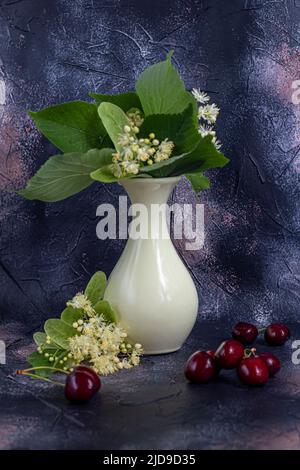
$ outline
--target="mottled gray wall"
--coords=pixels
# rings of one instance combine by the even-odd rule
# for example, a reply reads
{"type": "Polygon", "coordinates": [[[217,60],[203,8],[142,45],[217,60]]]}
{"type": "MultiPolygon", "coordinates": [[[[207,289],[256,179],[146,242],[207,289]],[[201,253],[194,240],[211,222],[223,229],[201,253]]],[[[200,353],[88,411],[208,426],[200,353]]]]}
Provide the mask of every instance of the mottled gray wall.
{"type": "MultiPolygon", "coordinates": [[[[162,58],[169,49],[175,49],[175,61],[188,87],[200,87],[209,92],[222,110],[218,129],[224,152],[232,159],[230,165],[223,170],[210,172],[213,187],[199,196],[198,200],[206,204],[206,239],[204,249],[197,252],[187,252],[179,245],[180,251],[193,272],[201,299],[201,316],[208,318],[225,317],[266,319],[275,318],[298,318],[300,270],[299,265],[299,191],[300,107],[291,103],[291,81],[300,78],[300,1],[232,0],[183,1],[143,0],[1,0],[0,5],[0,183],[1,187],[0,318],[9,321],[25,322],[28,329],[38,326],[42,319],[59,312],[65,299],[84,286],[90,274],[100,268],[109,273],[120,255],[124,243],[116,241],[99,242],[96,237],[96,207],[101,202],[116,202],[123,189],[117,186],[95,185],[81,194],[61,203],[49,204],[25,201],[13,193],[13,189],[21,187],[55,149],[39,135],[26,115],[26,109],[35,110],[65,100],[86,99],[88,91],[117,92],[133,88],[136,77],[148,65],[162,58]]],[[[188,184],[183,180],[172,196],[175,201],[197,201],[188,184]]]]}

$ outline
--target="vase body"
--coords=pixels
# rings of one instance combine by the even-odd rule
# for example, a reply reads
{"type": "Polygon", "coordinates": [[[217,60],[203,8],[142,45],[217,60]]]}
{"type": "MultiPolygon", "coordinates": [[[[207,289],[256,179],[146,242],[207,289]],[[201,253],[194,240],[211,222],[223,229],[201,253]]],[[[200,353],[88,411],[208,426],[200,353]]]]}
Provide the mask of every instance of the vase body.
{"type": "Polygon", "coordinates": [[[148,238],[130,239],[130,234],[125,248],[108,281],[105,297],[118,312],[121,324],[126,328],[130,341],[142,343],[145,354],[159,354],[172,352],[178,350],[182,345],[191,331],[196,319],[198,308],[198,295],[193,281],[186,267],[177,253],[169,236],[167,225],[166,211],[162,211],[161,215],[157,217],[150,216],[153,205],[158,204],[166,204],[171,191],[180,177],[156,179],[129,179],[122,182],[133,204],[142,204],[147,209],[147,213],[139,211],[139,218],[141,222],[145,222],[148,229],[148,238]]]}

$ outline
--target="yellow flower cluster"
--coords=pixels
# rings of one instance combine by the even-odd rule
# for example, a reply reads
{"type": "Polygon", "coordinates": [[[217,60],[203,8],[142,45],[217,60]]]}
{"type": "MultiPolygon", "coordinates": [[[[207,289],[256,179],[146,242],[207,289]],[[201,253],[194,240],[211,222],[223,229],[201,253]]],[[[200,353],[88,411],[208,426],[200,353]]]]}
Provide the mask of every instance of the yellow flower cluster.
{"type": "Polygon", "coordinates": [[[129,120],[129,124],[124,126],[124,132],[119,135],[118,143],[122,148],[122,150],[113,154],[113,163],[111,169],[115,177],[120,178],[131,174],[135,175],[138,174],[141,167],[147,165],[151,165],[169,159],[174,148],[174,143],[168,140],[167,138],[160,142],[156,137],[154,133],[150,133],[147,138],[138,138],[137,134],[139,134],[141,125],[143,120],[138,111],[132,113],[128,113],[129,120]]]}
{"type": "Polygon", "coordinates": [[[98,374],[103,375],[111,374],[122,369],[128,369],[139,364],[141,355],[143,351],[140,344],[131,345],[130,343],[125,343],[127,335],[124,329],[117,325],[112,323],[106,323],[101,316],[96,315],[83,322],[81,334],[70,338],[70,352],[76,363],[80,363],[88,361],[98,374]]]}

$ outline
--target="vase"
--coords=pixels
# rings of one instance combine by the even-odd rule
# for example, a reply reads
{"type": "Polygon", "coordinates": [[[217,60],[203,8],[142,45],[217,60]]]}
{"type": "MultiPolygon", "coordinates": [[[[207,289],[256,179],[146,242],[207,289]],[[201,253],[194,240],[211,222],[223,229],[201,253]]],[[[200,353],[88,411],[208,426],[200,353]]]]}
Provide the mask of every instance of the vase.
{"type": "Polygon", "coordinates": [[[178,182],[181,177],[169,177],[167,178],[145,178],[124,180],[121,184],[126,190],[133,205],[142,204],[146,211],[139,212],[139,220],[143,226],[148,227],[146,238],[131,238],[131,233],[123,252],[109,278],[105,297],[117,311],[121,325],[127,330],[129,340],[135,343],[141,343],[145,354],[159,354],[168,353],[179,350],[190,333],[196,320],[198,308],[198,295],[193,281],[185,265],[177,253],[169,234],[165,206],[163,212],[156,217],[150,216],[153,206],[159,204],[166,205],[171,191],[178,182]]]}

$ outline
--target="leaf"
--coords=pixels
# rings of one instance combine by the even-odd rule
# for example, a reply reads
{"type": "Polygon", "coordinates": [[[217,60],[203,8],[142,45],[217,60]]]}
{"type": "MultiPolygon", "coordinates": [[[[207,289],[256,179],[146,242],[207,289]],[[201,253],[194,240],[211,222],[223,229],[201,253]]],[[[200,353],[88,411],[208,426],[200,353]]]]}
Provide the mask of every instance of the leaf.
{"type": "Polygon", "coordinates": [[[156,114],[173,114],[182,112],[192,101],[191,95],[185,90],[185,86],[178,73],[171,63],[171,54],[169,53],[166,60],[155,64],[147,68],[139,77],[136,84],[136,90],[142,105],[145,116],[156,114]]]}
{"type": "Polygon", "coordinates": [[[185,175],[190,182],[192,186],[193,189],[196,193],[202,190],[208,189],[210,187],[210,183],[209,179],[200,172],[194,172],[192,173],[186,173],[185,175]]]}
{"type": "Polygon", "coordinates": [[[195,148],[199,141],[200,136],[193,119],[193,108],[191,104],[180,114],[169,114],[151,115],[146,117],[140,129],[140,135],[143,137],[148,137],[149,133],[154,132],[157,139],[161,141],[166,138],[174,142],[176,154],[188,153],[195,148]]]}
{"type": "Polygon", "coordinates": [[[36,332],[35,334],[34,332],[33,338],[37,346],[41,346],[45,344],[46,344],[46,339],[47,335],[45,333],[41,332],[36,332]]]}
{"type": "Polygon", "coordinates": [[[37,112],[29,112],[37,127],[43,135],[47,137],[55,146],[65,153],[74,152],[86,152],[90,149],[103,147],[102,142],[106,132],[97,113],[97,105],[93,103],[89,103],[82,101],[74,101],[52,106],[37,112]]]}
{"type": "Polygon", "coordinates": [[[45,351],[45,348],[49,350],[55,350],[57,349],[57,345],[53,344],[47,344],[46,341],[47,336],[45,333],[41,332],[36,332],[35,334],[34,332],[33,338],[35,342],[38,347],[42,346],[45,351]]]}
{"type": "Polygon", "coordinates": [[[69,339],[79,333],[74,328],[63,321],[59,319],[48,319],[45,323],[44,328],[47,335],[50,336],[51,340],[63,349],[69,350],[69,339]]]}
{"type": "Polygon", "coordinates": [[[90,175],[91,178],[96,181],[106,183],[113,183],[121,180],[122,179],[115,176],[114,175],[111,170],[111,165],[108,165],[103,167],[92,172],[90,175]]]}
{"type": "Polygon", "coordinates": [[[212,137],[210,135],[203,138],[200,135],[200,140],[196,148],[192,152],[177,156],[172,157],[169,159],[162,162],[153,164],[151,167],[146,166],[140,169],[142,173],[149,174],[154,177],[163,177],[180,175],[189,173],[196,169],[201,172],[211,168],[222,167],[229,161],[222,153],[217,150],[211,141],[212,137]]]}
{"type": "Polygon", "coordinates": [[[107,322],[112,323],[116,323],[118,320],[118,316],[116,312],[108,302],[104,300],[99,300],[94,306],[94,308],[97,314],[102,315],[107,322]]]}
{"type": "Polygon", "coordinates": [[[86,287],[85,292],[84,292],[87,298],[89,299],[93,306],[100,300],[104,298],[103,297],[106,287],[107,283],[107,279],[105,273],[101,271],[97,271],[91,278],[89,282],[86,287]]]}
{"type": "Polygon", "coordinates": [[[125,112],[129,111],[132,108],[137,108],[141,110],[142,108],[140,100],[138,96],[135,92],[128,92],[124,93],[112,95],[93,93],[88,94],[96,101],[98,105],[104,102],[109,102],[114,104],[121,108],[125,112]]]}
{"type": "MultiPolygon", "coordinates": [[[[27,360],[32,367],[39,367],[43,366],[48,367],[50,366],[49,359],[44,356],[44,355],[39,353],[36,350],[27,357],[27,360]]],[[[47,377],[52,374],[52,371],[48,369],[37,369],[35,372],[39,375],[43,377],[47,377]]],[[[44,350],[45,354],[47,352],[52,355],[53,351],[54,350],[44,350]]]]}
{"type": "Polygon", "coordinates": [[[72,153],[50,157],[46,162],[28,182],[26,188],[17,192],[24,197],[31,200],[36,199],[47,202],[54,202],[62,200],[73,195],[89,186],[93,183],[90,173],[103,165],[107,165],[111,161],[111,157],[113,150],[107,149],[93,149],[84,154],[72,153]]]}
{"type": "Polygon", "coordinates": [[[124,133],[124,126],[130,124],[129,119],[121,108],[111,103],[105,102],[100,104],[98,111],[100,117],[117,151],[121,151],[123,147],[118,144],[120,134],[124,133]]]}
{"type": "Polygon", "coordinates": [[[84,313],[82,309],[76,309],[71,306],[67,306],[69,307],[65,308],[61,315],[61,320],[67,324],[71,326],[80,319],[82,319],[84,315],[84,313]]]}

